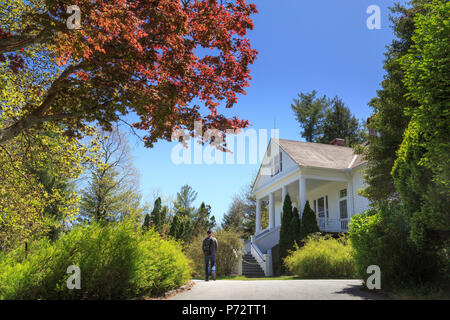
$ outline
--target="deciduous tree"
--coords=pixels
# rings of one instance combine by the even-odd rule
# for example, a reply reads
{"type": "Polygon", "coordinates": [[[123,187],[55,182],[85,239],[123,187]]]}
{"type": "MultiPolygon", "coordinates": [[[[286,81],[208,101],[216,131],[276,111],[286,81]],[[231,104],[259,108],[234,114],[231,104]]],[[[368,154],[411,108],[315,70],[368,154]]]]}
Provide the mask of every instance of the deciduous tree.
{"type": "MultiPolygon", "coordinates": [[[[26,58],[33,52],[45,63],[58,63],[51,68],[53,76],[41,90],[42,99],[34,103],[15,102],[7,107],[20,109],[20,116],[0,125],[0,143],[3,144],[30,128],[38,128],[45,123],[58,123],[67,126],[67,133],[74,134],[87,123],[96,120],[104,129],[111,130],[111,124],[129,112],[134,112],[140,120],[132,126],[148,131],[144,143],[150,147],[159,139],[170,140],[174,129],[185,128],[194,136],[194,120],[203,120],[203,129],[215,128],[224,134],[226,129],[246,128],[248,120],[227,117],[217,111],[221,102],[228,109],[237,103],[238,94],[244,94],[250,78],[249,65],[253,63],[257,54],[246,37],[247,30],[254,28],[250,16],[257,12],[255,4],[247,4],[245,0],[229,1],[205,0],[118,0],[102,1],[76,0],[69,3],[81,9],[81,29],[69,30],[66,25],[66,1],[51,0],[15,1],[10,0],[1,2],[0,56],[3,63],[20,73],[30,73],[36,65],[26,58]],[[201,105],[194,104],[197,98],[201,105]]],[[[39,75],[48,80],[47,69],[41,69],[39,75]]]]}

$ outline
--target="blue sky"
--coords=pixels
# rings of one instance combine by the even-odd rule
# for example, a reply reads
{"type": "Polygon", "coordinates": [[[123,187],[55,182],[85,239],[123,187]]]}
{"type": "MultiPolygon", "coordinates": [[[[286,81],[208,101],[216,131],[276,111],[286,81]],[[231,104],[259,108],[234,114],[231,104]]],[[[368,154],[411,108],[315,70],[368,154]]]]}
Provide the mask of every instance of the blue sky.
{"type": "MultiPolygon", "coordinates": [[[[246,95],[240,97],[236,106],[224,114],[250,120],[253,129],[273,129],[275,118],[280,137],[286,139],[301,140],[300,129],[291,109],[290,105],[299,92],[309,92],[315,89],[322,95],[333,96],[338,95],[358,119],[365,119],[372,113],[368,103],[376,94],[384,75],[382,66],[386,46],[391,42],[393,35],[388,18],[389,12],[388,8],[394,2],[385,0],[349,0],[345,1],[325,0],[306,1],[300,0],[261,0],[255,2],[260,13],[253,16],[255,27],[249,34],[252,46],[259,51],[257,61],[250,67],[252,79],[246,95]],[[366,21],[369,16],[365,10],[371,5],[378,5],[381,10],[381,29],[369,30],[366,26],[366,21]]],[[[165,196],[175,196],[183,184],[189,184],[198,192],[197,207],[202,201],[212,206],[212,212],[217,221],[221,221],[223,215],[227,210],[233,195],[238,192],[247,184],[251,182],[252,175],[258,170],[260,164],[230,165],[185,164],[175,165],[171,159],[171,153],[175,143],[161,141],[152,149],[146,149],[131,135],[131,141],[135,165],[140,173],[141,189],[145,200],[152,201],[154,192],[158,191],[165,196]]]]}

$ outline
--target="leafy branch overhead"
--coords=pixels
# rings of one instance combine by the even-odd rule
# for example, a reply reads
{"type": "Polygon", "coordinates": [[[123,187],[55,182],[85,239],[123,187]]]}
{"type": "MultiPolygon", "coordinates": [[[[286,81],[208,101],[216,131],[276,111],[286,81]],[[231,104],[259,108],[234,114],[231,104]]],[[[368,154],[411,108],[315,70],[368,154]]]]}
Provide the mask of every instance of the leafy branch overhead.
{"type": "Polygon", "coordinates": [[[221,103],[228,109],[236,104],[239,94],[244,94],[250,78],[249,65],[254,62],[257,52],[252,48],[246,36],[247,30],[254,29],[250,15],[258,12],[255,5],[242,0],[233,1],[197,0],[188,1],[158,0],[125,1],[121,0],[99,1],[80,0],[70,2],[81,8],[81,30],[70,30],[65,26],[67,2],[52,0],[15,1],[1,2],[0,8],[5,14],[0,19],[0,59],[9,67],[9,73],[25,73],[30,71],[37,62],[45,60],[54,64],[55,72],[36,103],[15,105],[21,110],[21,117],[0,126],[0,143],[4,143],[24,131],[47,122],[57,122],[68,126],[68,132],[75,134],[88,122],[96,121],[106,129],[111,129],[111,123],[130,112],[136,113],[140,119],[133,127],[148,131],[144,141],[149,148],[159,139],[170,140],[172,131],[179,128],[187,129],[194,136],[193,125],[195,120],[203,120],[205,130],[212,128],[224,133],[228,129],[246,128],[248,121],[224,116],[216,110],[221,103]],[[193,104],[199,100],[201,105],[193,104]]]}

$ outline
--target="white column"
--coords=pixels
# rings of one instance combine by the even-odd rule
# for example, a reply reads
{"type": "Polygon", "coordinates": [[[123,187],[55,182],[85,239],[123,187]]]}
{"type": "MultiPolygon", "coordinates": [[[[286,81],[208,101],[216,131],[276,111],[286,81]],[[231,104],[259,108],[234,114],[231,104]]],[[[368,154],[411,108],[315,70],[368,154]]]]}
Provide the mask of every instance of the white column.
{"type": "Polygon", "coordinates": [[[275,206],[274,193],[272,192],[270,193],[269,194],[269,229],[273,229],[275,226],[275,206]]]}
{"type": "Polygon", "coordinates": [[[280,220],[280,224],[281,224],[283,212],[283,207],[285,198],[287,194],[287,186],[282,186],[282,198],[281,203],[280,220]]]}
{"type": "Polygon", "coordinates": [[[351,179],[348,183],[347,188],[347,198],[348,214],[348,218],[350,218],[354,213],[354,193],[352,180],[351,179]]]}
{"type": "Polygon", "coordinates": [[[298,203],[299,209],[300,217],[302,217],[303,212],[306,201],[306,179],[302,176],[300,176],[299,181],[299,205],[298,203]]]}
{"type": "Polygon", "coordinates": [[[255,231],[255,235],[257,235],[261,230],[261,199],[256,199],[256,214],[255,231]]]}

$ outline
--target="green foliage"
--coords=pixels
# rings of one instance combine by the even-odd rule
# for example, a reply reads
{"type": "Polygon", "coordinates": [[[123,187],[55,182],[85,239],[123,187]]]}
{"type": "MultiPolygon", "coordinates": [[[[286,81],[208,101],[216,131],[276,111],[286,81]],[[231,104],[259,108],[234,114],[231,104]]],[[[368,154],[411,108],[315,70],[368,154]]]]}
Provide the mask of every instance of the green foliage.
{"type": "Polygon", "coordinates": [[[355,261],[352,255],[352,247],[345,237],[335,239],[328,236],[323,237],[317,236],[309,236],[306,240],[304,246],[300,248],[296,245],[294,251],[291,251],[284,261],[284,262],[291,274],[301,278],[318,279],[337,279],[342,278],[347,279],[352,278],[356,278],[356,266],[355,261]]]}
{"type": "Polygon", "coordinates": [[[301,239],[301,224],[300,215],[298,210],[295,206],[293,209],[291,224],[290,232],[293,234],[294,241],[297,241],[301,239]]]}
{"type": "Polygon", "coordinates": [[[324,143],[329,143],[336,138],[341,138],[345,140],[348,147],[363,142],[363,134],[357,119],[351,113],[349,108],[344,105],[343,101],[340,98],[336,97],[328,102],[329,107],[325,111],[322,123],[322,135],[317,140],[317,142],[324,143]]]}
{"type": "Polygon", "coordinates": [[[282,212],[280,232],[279,249],[279,258],[280,262],[281,272],[285,271],[282,264],[283,259],[288,255],[288,252],[294,245],[295,234],[292,233],[292,220],[293,216],[292,209],[292,203],[289,194],[287,194],[283,202],[283,208],[282,212]]]}
{"type": "MultiPolygon", "coordinates": [[[[216,274],[219,276],[228,276],[232,273],[237,263],[243,254],[243,245],[241,241],[241,234],[231,229],[229,230],[220,229],[212,235],[218,240],[218,250],[216,254],[216,274]]],[[[199,277],[203,277],[205,272],[204,255],[202,249],[202,243],[206,236],[206,234],[202,235],[197,235],[193,241],[186,247],[186,255],[192,260],[194,272],[194,276],[199,277]]]]}
{"type": "MultiPolygon", "coordinates": [[[[250,184],[245,186],[241,192],[233,197],[232,202],[226,214],[224,215],[221,227],[224,229],[232,229],[236,230],[242,234],[244,239],[248,239],[255,233],[256,217],[256,200],[255,196],[252,192],[252,185],[250,184]]],[[[262,207],[261,214],[261,225],[264,229],[268,224],[268,213],[262,207]]]]}
{"type": "Polygon", "coordinates": [[[434,254],[432,251],[428,251],[418,250],[409,240],[409,234],[410,230],[408,217],[404,212],[401,206],[397,205],[385,205],[378,209],[371,209],[362,214],[353,216],[349,228],[349,235],[354,251],[354,256],[357,264],[359,277],[365,279],[368,277],[366,270],[369,265],[379,265],[382,275],[382,283],[381,285],[383,289],[391,289],[418,286],[425,282],[432,281],[439,273],[438,266],[432,258],[434,254]]]}
{"type": "Polygon", "coordinates": [[[147,230],[151,223],[155,230],[161,234],[163,233],[165,223],[166,223],[168,209],[166,206],[162,207],[161,200],[160,196],[155,200],[153,209],[147,219],[147,214],[145,217],[144,225],[147,230]]]}
{"type": "Polygon", "coordinates": [[[191,221],[189,217],[189,216],[177,213],[173,218],[170,227],[168,235],[173,237],[174,238],[185,242],[189,240],[191,235],[191,221]]]}
{"type": "Polygon", "coordinates": [[[445,250],[449,247],[450,225],[450,162],[449,156],[450,144],[450,97],[448,93],[450,82],[450,60],[449,56],[450,42],[450,3],[436,0],[424,5],[425,12],[415,16],[415,32],[412,38],[414,43],[408,54],[401,58],[401,62],[405,75],[404,82],[409,92],[408,98],[418,102],[420,106],[411,106],[405,109],[405,114],[411,117],[411,121],[405,133],[392,173],[396,187],[406,211],[411,218],[411,238],[417,246],[430,250],[445,250]]]}
{"type": "Polygon", "coordinates": [[[78,178],[89,164],[95,163],[97,156],[95,155],[97,148],[96,134],[92,127],[85,133],[93,137],[90,142],[82,143],[75,139],[64,136],[62,128],[50,125],[45,127],[46,131],[39,134],[32,133],[20,135],[8,143],[0,146],[0,248],[8,249],[37,237],[46,236],[56,237],[66,224],[73,220],[78,212],[78,206],[79,197],[70,187],[70,182],[78,178]]]}
{"type": "Polygon", "coordinates": [[[398,201],[398,194],[391,175],[391,171],[397,156],[397,151],[403,139],[403,134],[411,118],[403,112],[406,108],[417,106],[417,102],[406,99],[407,90],[403,82],[404,72],[401,66],[400,59],[407,54],[412,45],[412,35],[415,29],[414,18],[422,9],[424,1],[414,1],[409,9],[397,4],[391,9],[393,13],[391,19],[393,23],[393,30],[396,37],[388,47],[385,56],[384,67],[386,74],[381,84],[382,89],[377,91],[377,97],[373,98],[369,104],[373,109],[373,113],[369,120],[368,126],[379,134],[367,137],[369,144],[364,148],[363,155],[369,161],[363,176],[367,185],[362,194],[374,204],[380,203],[390,200],[398,201]]]}
{"type": "Polygon", "coordinates": [[[141,199],[141,195],[138,189],[138,174],[131,161],[130,150],[128,142],[124,133],[120,131],[118,127],[114,127],[111,133],[101,132],[100,147],[101,160],[91,168],[87,186],[81,192],[82,196],[80,206],[80,220],[99,221],[109,222],[122,220],[127,217],[134,216],[140,216],[144,210],[140,203],[141,199]]]}
{"type": "Polygon", "coordinates": [[[287,194],[284,200],[283,204],[282,219],[281,217],[280,239],[278,249],[279,262],[279,266],[280,270],[275,270],[276,273],[282,273],[286,271],[285,267],[283,263],[284,258],[288,255],[289,250],[291,250],[294,246],[296,241],[300,239],[301,225],[300,220],[299,213],[297,208],[292,209],[292,203],[289,194],[287,194]]]}
{"type": "Polygon", "coordinates": [[[185,242],[190,242],[199,234],[204,234],[207,230],[212,229],[216,226],[215,217],[211,215],[211,207],[202,202],[199,208],[197,209],[192,205],[198,194],[188,185],[184,185],[179,193],[177,193],[177,200],[173,203],[176,211],[170,223],[170,226],[168,234],[178,240],[181,240],[185,242]]]}
{"type": "Polygon", "coordinates": [[[320,232],[317,221],[316,216],[316,215],[310,206],[309,201],[306,201],[302,216],[300,231],[300,239],[304,239],[309,235],[313,233],[320,232]]]}
{"type": "Polygon", "coordinates": [[[31,244],[27,257],[25,257],[23,246],[4,254],[0,262],[0,299],[126,299],[158,294],[180,286],[190,279],[189,261],[182,252],[179,244],[172,240],[164,240],[154,231],[142,233],[138,225],[130,221],[102,225],[95,223],[77,226],[70,232],[52,243],[44,239],[31,244]],[[69,276],[66,272],[69,265],[77,265],[81,271],[81,289],[68,290],[66,283],[69,276]]]}
{"type": "Polygon", "coordinates": [[[358,144],[363,141],[363,130],[360,126],[357,119],[351,114],[350,110],[346,107],[341,99],[337,97],[329,99],[325,96],[316,99],[317,90],[311,92],[306,94],[300,92],[299,99],[294,99],[294,104],[290,105],[302,129],[302,136],[309,142],[329,143],[336,138],[341,138],[346,140],[347,146],[358,144]]]}
{"type": "Polygon", "coordinates": [[[317,91],[314,90],[310,93],[298,93],[299,99],[294,99],[294,104],[291,105],[292,110],[293,110],[297,120],[300,124],[303,130],[301,134],[306,140],[308,142],[315,142],[322,133],[321,126],[324,115],[324,111],[327,107],[327,99],[325,95],[321,98],[316,98],[317,91]]]}

